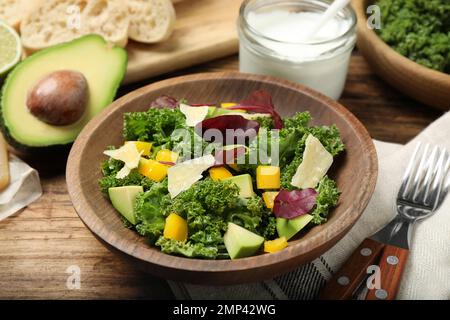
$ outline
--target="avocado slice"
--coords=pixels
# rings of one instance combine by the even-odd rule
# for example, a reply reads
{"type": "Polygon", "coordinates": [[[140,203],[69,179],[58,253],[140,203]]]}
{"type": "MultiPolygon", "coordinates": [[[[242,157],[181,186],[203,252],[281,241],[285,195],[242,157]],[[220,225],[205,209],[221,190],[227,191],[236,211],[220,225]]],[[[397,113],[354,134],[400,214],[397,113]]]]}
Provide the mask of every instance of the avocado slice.
{"type": "Polygon", "coordinates": [[[306,214],[293,219],[276,218],[276,227],[279,237],[284,237],[288,240],[291,238],[307,225],[313,218],[313,215],[306,214]]]}
{"type": "Polygon", "coordinates": [[[223,108],[216,108],[211,116],[214,117],[225,115],[232,114],[243,113],[235,110],[231,110],[223,108]]]}
{"type": "Polygon", "coordinates": [[[214,117],[215,112],[216,108],[215,106],[209,106],[208,111],[207,117],[205,118],[210,118],[214,117]]]}
{"type": "Polygon", "coordinates": [[[117,90],[126,72],[127,56],[125,49],[109,45],[100,35],[88,35],[78,39],[43,50],[32,55],[21,62],[8,76],[2,90],[2,95],[0,103],[1,127],[10,144],[25,151],[31,151],[46,150],[63,146],[72,143],[87,122],[113,101],[117,90]],[[28,91],[41,79],[54,71],[67,70],[80,72],[86,78],[88,85],[88,100],[85,111],[81,118],[74,124],[62,126],[51,125],[40,120],[31,114],[28,109],[26,103],[28,91]]]}
{"type": "Polygon", "coordinates": [[[143,186],[123,186],[121,187],[113,187],[108,189],[108,193],[113,206],[118,211],[131,223],[134,225],[136,224],[136,218],[133,207],[134,207],[134,203],[138,194],[143,192],[143,186]]]}
{"type": "Polygon", "coordinates": [[[259,249],[264,242],[264,238],[254,233],[249,231],[244,228],[233,223],[229,222],[227,231],[224,235],[224,243],[228,253],[231,259],[234,259],[246,257],[254,255],[259,249]]]}
{"type": "Polygon", "coordinates": [[[230,181],[234,183],[238,186],[240,190],[239,195],[242,198],[249,198],[255,195],[253,187],[252,179],[250,175],[251,174],[244,174],[236,176],[235,176],[223,179],[222,181],[230,181]]]}

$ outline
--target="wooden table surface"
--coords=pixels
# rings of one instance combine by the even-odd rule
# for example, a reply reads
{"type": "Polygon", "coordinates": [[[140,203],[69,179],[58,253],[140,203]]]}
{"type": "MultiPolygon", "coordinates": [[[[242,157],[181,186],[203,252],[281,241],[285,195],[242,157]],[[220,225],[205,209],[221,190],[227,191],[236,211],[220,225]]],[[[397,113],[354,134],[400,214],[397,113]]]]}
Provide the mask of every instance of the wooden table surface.
{"type": "MultiPolygon", "coordinates": [[[[36,202],[0,223],[0,299],[88,299],[105,298],[139,299],[172,298],[169,287],[162,281],[140,271],[129,262],[111,252],[91,234],[79,219],[71,204],[67,191],[64,174],[65,163],[64,159],[40,159],[30,157],[25,160],[40,171],[44,195],[36,202]],[[68,290],[66,283],[70,274],[66,270],[71,266],[78,266],[80,270],[80,289],[68,290]]],[[[365,124],[373,138],[392,142],[405,143],[442,114],[411,100],[387,85],[372,72],[364,59],[356,51],[352,58],[346,87],[341,102],[365,124]]],[[[234,71],[238,69],[238,59],[236,55],[122,88],[120,96],[136,88],[158,80],[174,76],[198,72],[217,71],[234,71]]]]}

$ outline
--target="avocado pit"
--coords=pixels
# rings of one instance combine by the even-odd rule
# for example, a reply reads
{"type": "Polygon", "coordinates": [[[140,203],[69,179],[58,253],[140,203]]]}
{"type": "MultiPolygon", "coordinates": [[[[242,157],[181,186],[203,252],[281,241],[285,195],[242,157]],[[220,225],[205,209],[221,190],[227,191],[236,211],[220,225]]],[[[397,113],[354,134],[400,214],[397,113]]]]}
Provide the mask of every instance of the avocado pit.
{"type": "Polygon", "coordinates": [[[26,104],[30,113],[40,120],[51,125],[60,126],[69,125],[78,121],[83,115],[86,109],[88,101],[88,84],[86,79],[82,73],[68,70],[62,70],[50,73],[38,81],[28,92],[26,104]]]}

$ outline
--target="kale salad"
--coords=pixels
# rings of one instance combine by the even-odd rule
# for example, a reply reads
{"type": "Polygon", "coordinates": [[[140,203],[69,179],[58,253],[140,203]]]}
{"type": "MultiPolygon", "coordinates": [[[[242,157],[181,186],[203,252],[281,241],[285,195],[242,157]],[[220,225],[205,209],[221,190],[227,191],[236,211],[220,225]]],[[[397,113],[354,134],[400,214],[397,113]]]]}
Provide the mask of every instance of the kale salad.
{"type": "Polygon", "coordinates": [[[224,102],[216,104],[196,104],[166,96],[160,97],[150,104],[148,111],[125,113],[123,128],[124,145],[108,147],[103,153],[108,157],[101,165],[102,177],[99,182],[100,189],[121,215],[126,226],[133,229],[165,253],[191,258],[214,259],[237,259],[263,253],[275,253],[287,247],[289,239],[301,236],[303,230],[326,222],[330,210],[338,204],[339,194],[336,182],[326,175],[335,157],[345,149],[336,126],[310,126],[311,115],[307,112],[299,112],[288,118],[282,119],[276,111],[269,93],[256,90],[241,102],[224,102]]]}

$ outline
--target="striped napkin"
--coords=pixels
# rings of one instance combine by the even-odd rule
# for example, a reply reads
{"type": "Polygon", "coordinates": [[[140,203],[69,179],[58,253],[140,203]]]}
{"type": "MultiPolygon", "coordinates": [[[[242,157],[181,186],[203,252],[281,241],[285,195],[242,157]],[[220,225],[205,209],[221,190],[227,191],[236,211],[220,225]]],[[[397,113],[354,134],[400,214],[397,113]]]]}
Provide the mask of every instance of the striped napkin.
{"type": "MultiPolygon", "coordinates": [[[[365,238],[373,234],[391,220],[395,215],[394,204],[404,171],[417,142],[426,142],[443,147],[450,151],[450,113],[446,113],[410,142],[405,145],[374,141],[378,153],[379,163],[379,174],[374,194],[368,206],[362,216],[348,234],[331,249],[315,260],[305,265],[299,266],[296,270],[267,281],[248,284],[222,287],[194,285],[183,283],[169,282],[176,298],[184,299],[313,299],[317,297],[321,289],[331,277],[365,238]]],[[[414,229],[410,253],[397,298],[402,299],[429,299],[450,300],[450,197],[447,197],[437,213],[422,222],[417,223],[414,229]]]]}

